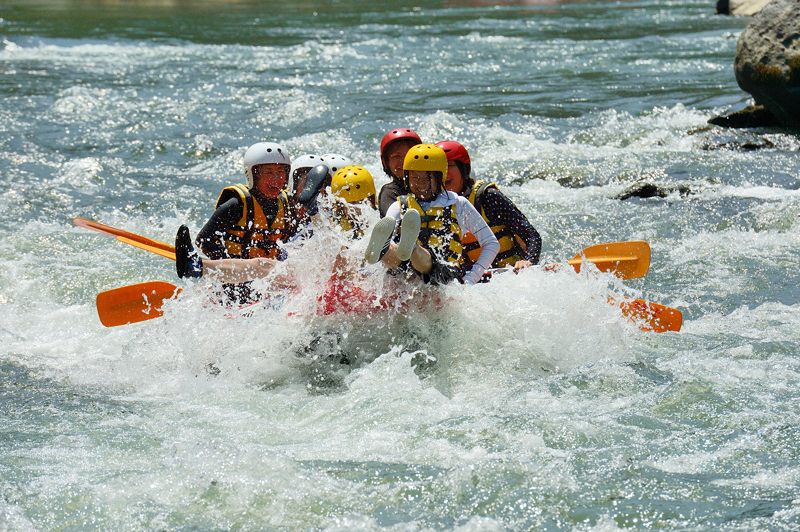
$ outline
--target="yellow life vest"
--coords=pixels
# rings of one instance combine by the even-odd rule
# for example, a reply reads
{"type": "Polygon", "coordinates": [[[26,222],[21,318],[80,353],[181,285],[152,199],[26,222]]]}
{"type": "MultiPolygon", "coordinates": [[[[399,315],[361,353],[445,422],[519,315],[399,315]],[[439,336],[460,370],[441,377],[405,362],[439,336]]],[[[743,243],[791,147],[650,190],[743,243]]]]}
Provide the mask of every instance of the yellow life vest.
{"type": "Polygon", "coordinates": [[[456,204],[446,207],[434,206],[425,211],[412,194],[398,197],[402,214],[411,209],[417,210],[420,214],[421,220],[421,227],[418,239],[422,246],[427,248],[433,252],[437,258],[456,265],[461,266],[463,261],[463,250],[461,242],[461,229],[457,220],[456,204]]]}
{"type": "Polygon", "coordinates": [[[261,206],[244,184],[237,184],[223,188],[216,204],[217,208],[233,197],[238,197],[243,206],[242,215],[235,226],[229,229],[223,237],[228,256],[238,258],[254,258],[258,257],[275,258],[279,255],[278,241],[286,240],[288,231],[287,212],[289,205],[288,195],[282,190],[278,197],[278,210],[271,224],[261,206]]]}
{"type": "MultiPolygon", "coordinates": [[[[498,267],[513,266],[518,260],[524,260],[525,253],[509,228],[502,224],[491,225],[481,204],[481,200],[484,193],[488,188],[492,187],[499,190],[496,183],[485,180],[479,180],[474,183],[468,199],[472,205],[476,208],[489,226],[500,244],[500,249],[493,262],[492,267],[498,267]]],[[[479,258],[481,251],[480,245],[473,233],[467,233],[461,241],[469,262],[474,263],[479,258]]]]}
{"type": "Polygon", "coordinates": [[[355,216],[351,214],[347,203],[339,199],[335,199],[333,205],[331,215],[333,219],[338,225],[342,232],[349,234],[352,239],[356,240],[362,237],[364,233],[363,223],[355,216]]]}

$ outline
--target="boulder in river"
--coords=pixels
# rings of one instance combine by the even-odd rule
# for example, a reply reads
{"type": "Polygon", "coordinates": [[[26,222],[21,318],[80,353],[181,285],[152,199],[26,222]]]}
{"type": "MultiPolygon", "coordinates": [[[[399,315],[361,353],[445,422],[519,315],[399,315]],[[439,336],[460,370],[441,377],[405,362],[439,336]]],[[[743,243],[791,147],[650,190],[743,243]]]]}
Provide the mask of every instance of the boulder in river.
{"type": "Polygon", "coordinates": [[[739,37],[735,61],[735,74],[739,86],[753,96],[756,103],[764,106],[782,125],[796,127],[800,126],[800,0],[771,0],[751,21],[739,37]]]}

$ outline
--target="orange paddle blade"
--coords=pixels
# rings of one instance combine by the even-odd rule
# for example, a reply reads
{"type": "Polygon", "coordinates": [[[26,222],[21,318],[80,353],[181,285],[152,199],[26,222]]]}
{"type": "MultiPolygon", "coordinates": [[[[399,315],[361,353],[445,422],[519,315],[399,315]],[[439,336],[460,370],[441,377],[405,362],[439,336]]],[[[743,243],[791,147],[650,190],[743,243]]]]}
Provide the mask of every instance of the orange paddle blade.
{"type": "Polygon", "coordinates": [[[176,257],[175,251],[168,250],[141,242],[122,236],[117,236],[116,239],[121,242],[125,243],[134,247],[145,250],[169,259],[175,261],[176,257]]]}
{"type": "Polygon", "coordinates": [[[173,284],[161,281],[154,281],[125,286],[99,293],[96,299],[96,304],[99,317],[102,324],[107,327],[111,327],[144,321],[156,318],[163,315],[162,307],[165,300],[171,299],[180,293],[181,289],[173,284]]]}
{"type": "MultiPolygon", "coordinates": [[[[682,314],[680,310],[657,303],[648,301],[641,299],[635,299],[618,303],[623,315],[627,317],[640,322],[640,328],[645,331],[652,331],[660,333],[670,331],[676,332],[680,331],[682,324],[682,314]]],[[[608,302],[614,304],[616,303],[611,297],[608,302]]]]}
{"type": "Polygon", "coordinates": [[[175,250],[173,245],[130,232],[86,219],[80,218],[74,218],[72,223],[76,226],[88,229],[117,237],[122,237],[134,241],[156,248],[174,253],[175,250]]]}
{"type": "Polygon", "coordinates": [[[611,272],[623,279],[633,279],[645,276],[649,270],[650,260],[650,245],[645,241],[626,241],[624,242],[613,242],[589,246],[569,260],[568,263],[573,266],[576,272],[579,272],[583,261],[592,262],[600,271],[611,272]]]}

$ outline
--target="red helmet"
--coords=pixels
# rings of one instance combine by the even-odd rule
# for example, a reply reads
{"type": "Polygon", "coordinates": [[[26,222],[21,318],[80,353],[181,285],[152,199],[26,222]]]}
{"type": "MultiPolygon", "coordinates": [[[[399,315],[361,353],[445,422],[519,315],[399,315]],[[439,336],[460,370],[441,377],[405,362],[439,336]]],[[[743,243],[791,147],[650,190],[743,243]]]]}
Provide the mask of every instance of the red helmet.
{"type": "Polygon", "coordinates": [[[468,153],[465,147],[458,142],[450,140],[437,142],[436,145],[444,150],[448,161],[455,161],[459,167],[465,179],[469,179],[471,172],[471,161],[468,153]]]}
{"type": "Polygon", "coordinates": [[[380,145],[380,151],[382,156],[389,144],[399,140],[411,140],[418,144],[422,143],[420,136],[413,130],[406,128],[399,128],[387,132],[382,138],[380,145]]]}
{"type": "Polygon", "coordinates": [[[414,144],[421,144],[422,142],[421,138],[414,130],[406,128],[397,128],[388,132],[382,137],[380,145],[380,154],[383,168],[387,175],[392,175],[384,155],[389,145],[397,141],[404,140],[410,141],[414,144]]]}

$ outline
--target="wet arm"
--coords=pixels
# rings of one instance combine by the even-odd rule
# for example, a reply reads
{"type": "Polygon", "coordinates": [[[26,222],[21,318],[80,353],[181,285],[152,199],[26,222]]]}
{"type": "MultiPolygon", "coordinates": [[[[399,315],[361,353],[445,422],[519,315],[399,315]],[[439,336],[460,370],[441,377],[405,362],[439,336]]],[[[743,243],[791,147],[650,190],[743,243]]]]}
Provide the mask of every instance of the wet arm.
{"type": "Polygon", "coordinates": [[[206,260],[203,261],[203,276],[213,276],[217,280],[224,283],[242,283],[265,277],[273,270],[276,262],[274,259],[261,258],[243,259],[237,259],[206,260]]]}
{"type": "Polygon", "coordinates": [[[239,201],[235,198],[231,198],[216,209],[208,221],[197,235],[196,242],[206,256],[212,259],[218,259],[226,256],[226,249],[223,241],[223,237],[227,232],[231,228],[236,224],[241,217],[243,207],[239,201]]]}
{"type": "Polygon", "coordinates": [[[491,266],[494,259],[500,248],[499,242],[489,227],[474,207],[465,199],[460,205],[458,213],[458,222],[461,228],[463,234],[470,232],[475,236],[481,247],[481,251],[480,255],[470,270],[464,277],[465,284],[475,284],[491,266]]]}

